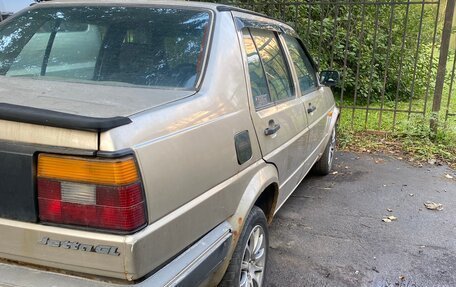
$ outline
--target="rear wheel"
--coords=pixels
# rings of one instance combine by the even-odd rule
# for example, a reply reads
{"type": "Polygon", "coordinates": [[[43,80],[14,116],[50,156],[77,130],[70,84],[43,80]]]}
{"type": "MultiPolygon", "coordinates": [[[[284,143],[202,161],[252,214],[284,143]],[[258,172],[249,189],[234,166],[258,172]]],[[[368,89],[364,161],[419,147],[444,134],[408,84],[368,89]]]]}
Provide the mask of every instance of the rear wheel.
{"type": "Polygon", "coordinates": [[[254,205],[248,216],[228,268],[219,286],[226,287],[259,287],[264,286],[269,242],[269,237],[266,218],[262,210],[254,205]]]}
{"type": "Polygon", "coordinates": [[[330,139],[320,159],[315,163],[314,170],[315,173],[321,175],[325,175],[329,174],[332,168],[335,153],[336,147],[336,131],[335,127],[334,127],[331,133],[330,139]]]}

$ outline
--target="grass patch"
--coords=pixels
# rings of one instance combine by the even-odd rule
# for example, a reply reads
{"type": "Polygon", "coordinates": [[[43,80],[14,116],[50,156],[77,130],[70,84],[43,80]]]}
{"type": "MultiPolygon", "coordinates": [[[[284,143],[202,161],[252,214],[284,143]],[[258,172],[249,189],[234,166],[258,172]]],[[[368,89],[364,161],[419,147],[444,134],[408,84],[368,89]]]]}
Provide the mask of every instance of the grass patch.
{"type": "Polygon", "coordinates": [[[399,158],[420,164],[425,162],[434,163],[445,163],[456,169],[456,116],[445,117],[447,113],[456,114],[456,83],[452,84],[454,89],[450,92],[450,81],[455,55],[451,54],[449,58],[447,69],[447,78],[444,88],[441,105],[441,111],[438,118],[440,127],[436,135],[430,129],[430,115],[432,115],[433,85],[429,90],[428,95],[420,95],[420,97],[405,101],[386,100],[382,102],[367,103],[365,99],[355,100],[346,94],[342,102],[339,101],[338,106],[355,107],[342,109],[338,132],[339,147],[343,149],[361,152],[382,152],[392,154],[399,158]],[[398,111],[385,111],[385,109],[398,111]]]}
{"type": "Polygon", "coordinates": [[[426,163],[437,164],[447,164],[453,168],[456,168],[456,131],[455,126],[443,128],[434,136],[429,126],[429,118],[413,115],[408,119],[403,119],[398,122],[395,130],[391,132],[372,131],[358,131],[346,126],[347,121],[346,116],[342,115],[341,122],[338,131],[339,148],[346,150],[371,153],[374,152],[381,152],[392,155],[399,159],[403,159],[413,163],[420,164],[426,163]]]}

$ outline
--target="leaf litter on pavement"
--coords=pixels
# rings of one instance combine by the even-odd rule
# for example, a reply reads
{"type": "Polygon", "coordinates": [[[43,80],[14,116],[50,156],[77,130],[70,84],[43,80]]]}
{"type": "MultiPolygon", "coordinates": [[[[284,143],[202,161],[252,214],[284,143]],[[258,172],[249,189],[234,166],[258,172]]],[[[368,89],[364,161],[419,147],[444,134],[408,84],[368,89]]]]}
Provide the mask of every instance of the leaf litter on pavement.
{"type": "Polygon", "coordinates": [[[427,209],[431,210],[442,211],[443,209],[443,205],[441,203],[437,203],[430,201],[428,201],[424,203],[424,205],[427,209]]]}
{"type": "Polygon", "coordinates": [[[398,218],[394,216],[390,215],[392,216],[383,216],[385,217],[381,220],[386,223],[390,223],[397,220],[398,218]]]}

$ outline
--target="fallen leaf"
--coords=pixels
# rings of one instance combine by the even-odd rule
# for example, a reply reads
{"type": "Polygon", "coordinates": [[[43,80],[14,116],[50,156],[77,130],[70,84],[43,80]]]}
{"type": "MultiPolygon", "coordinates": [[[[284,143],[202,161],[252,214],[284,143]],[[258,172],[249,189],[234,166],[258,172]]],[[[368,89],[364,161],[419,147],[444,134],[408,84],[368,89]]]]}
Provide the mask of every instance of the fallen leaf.
{"type": "Polygon", "coordinates": [[[448,179],[453,179],[454,177],[449,174],[447,174],[444,176],[448,179]]]}
{"type": "Polygon", "coordinates": [[[437,203],[430,201],[428,201],[424,203],[425,207],[430,210],[434,210],[441,211],[443,210],[443,205],[439,203],[437,203]]]}
{"type": "Polygon", "coordinates": [[[289,247],[290,247],[296,243],[293,241],[291,241],[285,244],[289,247]]]}
{"type": "Polygon", "coordinates": [[[401,275],[400,277],[399,275],[399,279],[402,281],[403,281],[405,280],[405,276],[401,275]]]}
{"type": "Polygon", "coordinates": [[[384,218],[382,220],[383,222],[388,223],[393,222],[391,221],[396,221],[398,218],[394,216],[390,215],[392,216],[384,216],[384,218]]]}

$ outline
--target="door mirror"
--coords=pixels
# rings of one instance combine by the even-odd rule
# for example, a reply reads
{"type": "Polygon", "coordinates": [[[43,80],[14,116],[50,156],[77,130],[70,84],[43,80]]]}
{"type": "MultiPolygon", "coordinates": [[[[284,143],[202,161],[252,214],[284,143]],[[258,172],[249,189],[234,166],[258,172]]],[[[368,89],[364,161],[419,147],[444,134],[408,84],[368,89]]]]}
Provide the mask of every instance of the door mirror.
{"type": "Polygon", "coordinates": [[[340,75],[339,72],[335,71],[321,71],[320,74],[320,84],[330,87],[335,86],[337,85],[340,79],[340,75]]]}

